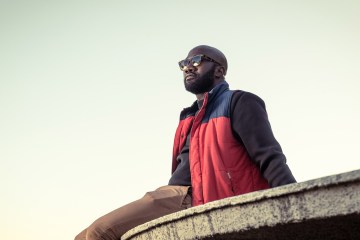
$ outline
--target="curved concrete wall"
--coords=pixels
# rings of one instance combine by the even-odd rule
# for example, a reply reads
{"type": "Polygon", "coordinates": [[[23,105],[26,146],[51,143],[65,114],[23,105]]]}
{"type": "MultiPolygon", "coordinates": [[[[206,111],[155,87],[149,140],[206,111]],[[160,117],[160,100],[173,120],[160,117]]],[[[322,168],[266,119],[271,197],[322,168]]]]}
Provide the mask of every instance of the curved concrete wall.
{"type": "Polygon", "coordinates": [[[293,184],[216,201],[159,218],[139,226],[127,232],[122,238],[128,240],[161,239],[280,239],[360,239],[360,170],[313,180],[301,183],[293,184]]]}

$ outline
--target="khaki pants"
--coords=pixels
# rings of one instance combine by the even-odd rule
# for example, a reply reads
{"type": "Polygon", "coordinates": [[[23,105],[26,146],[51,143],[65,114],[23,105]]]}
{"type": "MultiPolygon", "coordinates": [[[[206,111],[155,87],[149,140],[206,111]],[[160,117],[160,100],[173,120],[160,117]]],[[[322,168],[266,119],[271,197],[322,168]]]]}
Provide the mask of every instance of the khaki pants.
{"type": "Polygon", "coordinates": [[[183,186],[163,186],[151,192],[146,193],[142,198],[119,208],[99,218],[86,229],[76,236],[74,240],[119,240],[123,234],[134,227],[159,217],[191,207],[191,195],[188,193],[189,187],[183,186]]]}

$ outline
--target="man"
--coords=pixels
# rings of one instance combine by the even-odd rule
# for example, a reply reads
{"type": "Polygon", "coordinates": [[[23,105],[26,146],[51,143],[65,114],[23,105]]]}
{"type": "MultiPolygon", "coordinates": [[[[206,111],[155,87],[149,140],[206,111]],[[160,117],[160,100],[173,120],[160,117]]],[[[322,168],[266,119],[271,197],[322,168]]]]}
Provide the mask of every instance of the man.
{"type": "Polygon", "coordinates": [[[286,159],[272,132],[263,101],[255,95],[244,91],[230,91],[225,78],[227,67],[227,60],[223,53],[217,49],[209,46],[202,45],[194,48],[190,51],[186,59],[179,62],[180,68],[183,72],[185,89],[195,95],[197,100],[193,105],[183,110],[180,115],[180,122],[175,134],[172,165],[172,175],[168,185],[147,193],[140,199],[113,211],[97,220],[74,239],[84,239],[88,240],[101,239],[118,239],[127,231],[133,227],[164,215],[219,199],[296,182],[289,168],[286,163],[286,159]]]}

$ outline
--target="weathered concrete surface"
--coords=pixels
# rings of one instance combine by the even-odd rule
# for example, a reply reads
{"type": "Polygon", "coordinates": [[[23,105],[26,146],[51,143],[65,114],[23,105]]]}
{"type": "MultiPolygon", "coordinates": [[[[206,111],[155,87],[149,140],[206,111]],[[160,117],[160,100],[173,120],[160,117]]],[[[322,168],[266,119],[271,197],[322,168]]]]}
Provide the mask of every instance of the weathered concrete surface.
{"type": "Polygon", "coordinates": [[[360,170],[349,172],[304,182],[238,196],[213,202],[162,217],[139,226],[127,232],[122,239],[132,240],[157,239],[257,239],[295,240],[320,239],[360,239],[360,170]]]}

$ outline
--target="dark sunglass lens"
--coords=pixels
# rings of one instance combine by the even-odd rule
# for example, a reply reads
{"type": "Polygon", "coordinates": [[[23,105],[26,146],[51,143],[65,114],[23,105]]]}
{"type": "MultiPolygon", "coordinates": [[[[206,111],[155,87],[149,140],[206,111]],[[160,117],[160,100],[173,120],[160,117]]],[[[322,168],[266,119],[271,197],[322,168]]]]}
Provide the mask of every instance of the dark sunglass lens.
{"type": "Polygon", "coordinates": [[[201,55],[198,55],[194,56],[191,60],[193,66],[199,66],[201,62],[202,56],[201,55]]]}
{"type": "Polygon", "coordinates": [[[178,63],[181,70],[183,70],[184,69],[186,65],[185,64],[185,60],[183,60],[178,63]]]}

